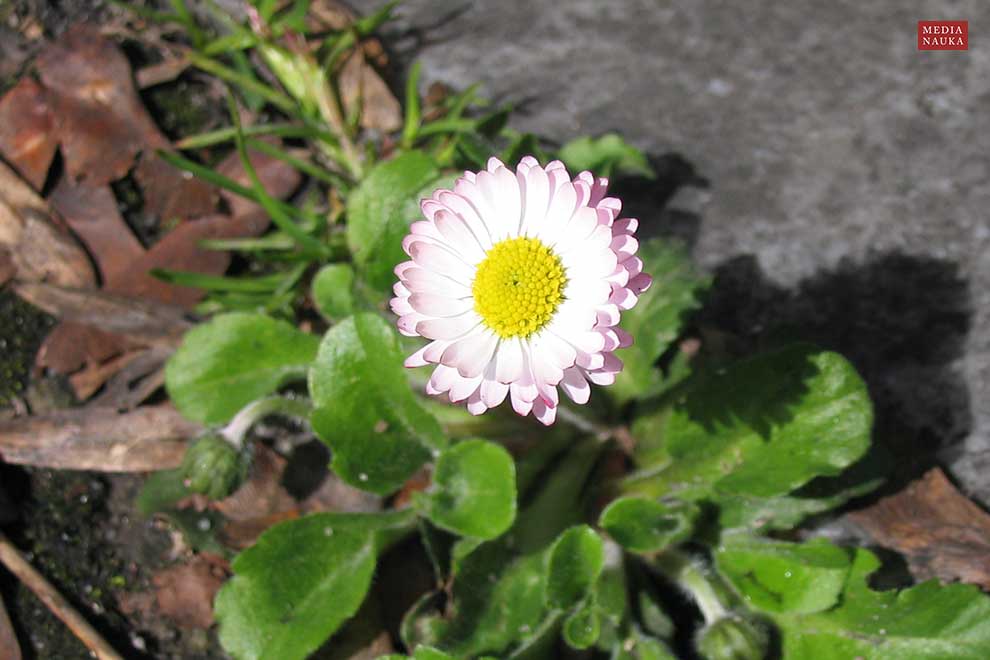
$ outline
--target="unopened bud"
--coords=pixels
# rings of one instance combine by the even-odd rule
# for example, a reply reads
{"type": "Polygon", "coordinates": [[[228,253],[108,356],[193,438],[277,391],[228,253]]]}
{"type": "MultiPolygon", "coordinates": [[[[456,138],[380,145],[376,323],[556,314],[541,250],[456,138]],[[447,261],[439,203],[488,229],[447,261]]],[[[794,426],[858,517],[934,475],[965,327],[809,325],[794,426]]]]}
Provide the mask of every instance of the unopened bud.
{"type": "Polygon", "coordinates": [[[181,468],[185,484],[191,491],[205,495],[211,499],[221,499],[233,493],[245,479],[250,463],[245,453],[238,450],[219,435],[208,435],[197,440],[186,451],[181,468]]]}
{"type": "Polygon", "coordinates": [[[696,637],[696,647],[700,655],[707,660],[764,660],[768,651],[769,642],[766,630],[756,622],[734,614],[730,614],[703,628],[696,637]]]}

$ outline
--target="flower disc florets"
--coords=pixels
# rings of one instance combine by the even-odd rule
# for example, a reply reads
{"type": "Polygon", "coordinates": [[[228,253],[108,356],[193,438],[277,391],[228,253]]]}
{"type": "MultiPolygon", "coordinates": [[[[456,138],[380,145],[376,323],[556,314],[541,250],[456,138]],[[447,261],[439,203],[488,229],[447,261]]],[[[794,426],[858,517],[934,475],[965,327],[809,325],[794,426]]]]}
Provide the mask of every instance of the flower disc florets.
{"type": "Polygon", "coordinates": [[[608,181],[584,171],[572,180],[559,160],[542,168],[533,157],[525,157],[514,172],[494,158],[484,172],[466,172],[452,190],[440,189],[421,204],[426,220],[414,223],[402,246],[412,259],[397,266],[392,305],[401,333],[433,340],[406,360],[406,367],[437,365],[426,388],[430,394],[446,393],[451,401],[466,401],[469,411],[477,415],[509,398],[516,413],[533,414],[546,425],[555,421],[559,387],[579,405],[588,401],[591,384],[610,385],[623,365],[613,352],[632,343],[632,338],[618,327],[621,311],[632,307],[651,282],[636,254],[636,219],[618,218],[621,202],[604,196],[608,181]]]}

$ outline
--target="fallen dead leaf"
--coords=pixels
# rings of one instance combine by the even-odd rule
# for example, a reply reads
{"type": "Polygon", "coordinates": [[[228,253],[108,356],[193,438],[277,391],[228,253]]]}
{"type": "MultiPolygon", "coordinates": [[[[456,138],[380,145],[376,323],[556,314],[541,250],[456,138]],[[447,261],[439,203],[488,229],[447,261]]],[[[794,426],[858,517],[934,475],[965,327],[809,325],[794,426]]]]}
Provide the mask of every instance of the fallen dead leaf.
{"type": "Polygon", "coordinates": [[[184,418],[169,404],[145,407],[119,414],[115,409],[88,407],[62,410],[43,415],[0,420],[0,458],[8,463],[60,469],[89,470],[109,472],[140,472],[170,469],[180,466],[188,438],[202,432],[201,426],[184,418]]]}
{"type": "Polygon", "coordinates": [[[94,284],[95,276],[86,253],[64,229],[56,223],[46,203],[11,169],[0,160],[0,247],[5,248],[20,280],[43,281],[65,286],[86,287],[94,284]]]}
{"type": "Polygon", "coordinates": [[[379,74],[367,60],[364,49],[356,49],[345,61],[340,71],[338,82],[342,100],[348,117],[360,108],[360,123],[362,127],[388,133],[399,129],[402,125],[402,110],[400,104],[379,74]]]}
{"type": "Polygon", "coordinates": [[[0,154],[20,172],[36,191],[41,191],[57,147],[57,140],[54,130],[54,120],[47,102],[45,90],[33,79],[25,75],[0,101],[0,154]]]}
{"type": "Polygon", "coordinates": [[[77,25],[66,32],[39,56],[36,65],[42,83],[47,91],[67,172],[76,181],[84,180],[93,185],[105,184],[125,176],[131,168],[138,153],[146,149],[166,148],[168,143],[146,111],[134,87],[129,63],[117,47],[91,26],[77,25]]]}
{"type": "Polygon", "coordinates": [[[151,346],[176,346],[184,333],[193,326],[185,317],[185,309],[145,299],[91,289],[75,289],[40,283],[15,283],[14,290],[19,296],[32,304],[64,321],[77,322],[100,330],[129,338],[136,343],[151,346]]]}
{"type": "Polygon", "coordinates": [[[18,642],[9,618],[6,611],[2,598],[0,598],[0,649],[3,649],[3,658],[6,660],[21,660],[22,656],[18,642]]]}
{"type": "Polygon", "coordinates": [[[216,208],[218,199],[217,190],[206,182],[174,167],[166,162],[153,151],[147,151],[140,156],[134,175],[142,191],[144,213],[156,216],[160,222],[168,222],[178,218],[188,220],[211,214],[216,208]]]}
{"type": "Polygon", "coordinates": [[[214,622],[213,608],[212,604],[215,595],[229,574],[229,566],[225,560],[204,553],[194,556],[186,563],[167,568],[157,573],[152,579],[158,612],[180,627],[206,629],[210,628],[214,622]]]}
{"type": "Polygon", "coordinates": [[[69,177],[63,176],[50,195],[49,202],[82,241],[98,265],[104,287],[112,286],[129,264],[144,255],[143,247],[119,213],[117,202],[109,186],[95,186],[73,183],[69,177]]]}
{"type": "Polygon", "coordinates": [[[35,357],[35,364],[38,369],[51,369],[60,374],[71,374],[85,367],[93,369],[132,346],[122,338],[81,323],[63,321],[54,327],[44,338],[35,357]]]}
{"type": "Polygon", "coordinates": [[[885,498],[865,509],[849,514],[849,518],[870,534],[881,545],[895,550],[906,556],[911,573],[920,581],[936,577],[945,581],[960,581],[979,585],[990,590],[990,515],[959,492],[939,468],[934,468],[897,494],[885,498]]]}
{"type": "MultiPolygon", "coordinates": [[[[271,197],[278,199],[285,199],[300,186],[301,178],[299,172],[281,160],[254,150],[248,150],[249,160],[262,185],[271,197]]],[[[267,218],[267,214],[259,204],[223,189],[220,193],[230,210],[230,215],[235,218],[245,218],[249,216],[262,215],[267,218]]],[[[238,154],[234,153],[224,159],[216,168],[219,173],[248,188],[252,187],[252,181],[244,167],[238,154]]],[[[271,142],[277,146],[279,142],[271,142]]]]}
{"type": "Polygon", "coordinates": [[[232,495],[212,504],[213,508],[221,512],[229,521],[243,521],[285,512],[296,508],[296,501],[281,484],[282,477],[287,463],[286,459],[265,445],[256,444],[252,464],[251,473],[247,481],[232,495]]]}
{"type": "Polygon", "coordinates": [[[151,275],[152,269],[163,268],[175,270],[218,275],[226,271],[231,259],[229,252],[203,249],[198,244],[204,240],[255,236],[261,234],[268,225],[268,218],[259,216],[234,218],[224,215],[215,214],[201,219],[185,222],[167,234],[142,256],[129,264],[123,271],[121,280],[112,287],[117,292],[137,298],[145,298],[167,304],[191,308],[204,297],[205,292],[200,289],[180,286],[163,281],[151,275]]]}
{"type": "Polygon", "coordinates": [[[16,273],[16,267],[10,254],[6,247],[0,246],[0,287],[13,278],[16,273]]]}

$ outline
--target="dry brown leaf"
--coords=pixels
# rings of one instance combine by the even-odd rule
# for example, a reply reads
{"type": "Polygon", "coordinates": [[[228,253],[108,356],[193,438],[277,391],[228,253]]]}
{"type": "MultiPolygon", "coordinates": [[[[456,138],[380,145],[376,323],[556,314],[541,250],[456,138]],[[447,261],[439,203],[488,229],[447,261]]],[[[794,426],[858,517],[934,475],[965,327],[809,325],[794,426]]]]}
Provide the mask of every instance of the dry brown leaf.
{"type": "Polygon", "coordinates": [[[360,122],[362,127],[388,133],[399,129],[402,125],[402,110],[400,104],[379,74],[368,62],[364,50],[358,49],[349,56],[342,66],[338,80],[342,101],[349,117],[360,107],[360,122]]]}
{"type": "Polygon", "coordinates": [[[46,204],[15,172],[0,161],[0,246],[6,249],[20,280],[43,281],[65,286],[83,287],[90,286],[95,282],[95,276],[86,253],[64,229],[56,224],[46,204]]]}
{"type": "Polygon", "coordinates": [[[121,294],[88,289],[77,289],[61,287],[40,283],[17,283],[14,288],[18,295],[32,304],[64,321],[75,322],[132,339],[136,343],[152,346],[176,346],[184,333],[193,326],[185,317],[185,312],[182,308],[121,294]]]}
{"type": "Polygon", "coordinates": [[[25,75],[0,101],[0,154],[19,171],[35,190],[40,190],[43,186],[57,146],[57,140],[54,130],[54,121],[47,103],[45,92],[35,80],[25,75]]]}
{"type": "Polygon", "coordinates": [[[40,369],[50,369],[61,374],[71,374],[86,366],[97,369],[101,363],[118,355],[132,346],[119,336],[79,323],[64,321],[57,325],[46,335],[39,348],[35,358],[35,365],[40,369]]]}
{"type": "Polygon", "coordinates": [[[0,647],[3,651],[3,656],[4,660],[21,660],[22,656],[18,642],[9,618],[6,611],[2,598],[0,598],[0,647]]]}
{"type": "MultiPolygon", "coordinates": [[[[301,174],[285,162],[252,149],[249,153],[249,160],[262,185],[271,197],[283,200],[299,187],[301,180],[301,174]]],[[[246,218],[260,214],[267,218],[267,214],[261,206],[252,201],[225,190],[220,192],[230,210],[231,217],[246,218]]],[[[252,188],[252,182],[245,169],[238,154],[234,153],[223,160],[216,168],[219,173],[248,188],[252,188]]],[[[268,226],[266,222],[262,230],[268,226]]]]}
{"type": "Polygon", "coordinates": [[[182,628],[192,628],[207,629],[213,625],[214,620],[212,604],[214,596],[229,574],[227,562],[218,557],[202,554],[193,557],[186,563],[167,568],[157,573],[152,579],[158,612],[182,628]]]}
{"type": "Polygon", "coordinates": [[[9,252],[6,247],[0,246],[0,287],[13,278],[16,273],[16,268],[13,260],[9,252]]]}
{"type": "Polygon", "coordinates": [[[112,286],[129,264],[142,256],[145,250],[119,213],[116,200],[109,186],[93,186],[73,183],[69,177],[63,175],[49,197],[52,206],[80,238],[98,265],[104,286],[112,286]]]}
{"type": "Polygon", "coordinates": [[[83,369],[75,373],[69,378],[69,382],[78,400],[85,401],[101,388],[106,381],[133,362],[144,352],[137,348],[121,354],[106,362],[99,364],[89,364],[83,369]]]}
{"type": "Polygon", "coordinates": [[[215,210],[218,198],[216,189],[204,181],[176,168],[160,158],[156,152],[151,151],[143,153],[133,174],[142,190],[143,203],[142,212],[156,216],[161,221],[167,222],[179,218],[188,220],[210,214],[215,210]]]}
{"type": "Polygon", "coordinates": [[[22,656],[18,642],[9,618],[6,611],[2,598],[0,598],[0,650],[2,650],[4,660],[21,660],[22,656]]]}
{"type": "Polygon", "coordinates": [[[70,29],[40,55],[36,64],[41,80],[47,91],[67,172],[76,181],[84,180],[93,185],[105,184],[125,176],[142,150],[168,147],[168,142],[152,121],[135,90],[129,64],[119,49],[91,26],[79,25],[70,29]]]}
{"type": "Polygon", "coordinates": [[[185,222],[167,234],[142,256],[127,266],[123,272],[120,280],[114,287],[114,291],[138,298],[144,298],[191,309],[205,294],[204,290],[170,284],[151,275],[150,271],[159,268],[217,275],[226,271],[231,259],[229,252],[201,249],[198,244],[204,240],[242,237],[260,235],[268,225],[268,218],[259,216],[237,218],[216,214],[196,220],[185,222]]]}
{"type": "Polygon", "coordinates": [[[139,408],[122,414],[113,409],[88,407],[63,410],[44,415],[0,420],[0,459],[9,463],[61,469],[89,470],[111,472],[142,472],[178,468],[184,454],[188,438],[202,432],[201,426],[184,418],[169,404],[139,408]]]}
{"type": "Polygon", "coordinates": [[[282,486],[282,477],[287,463],[286,459],[265,445],[256,444],[251,473],[247,481],[232,495],[212,504],[213,508],[219,511],[229,520],[242,521],[286,512],[296,508],[296,501],[282,486]]]}
{"type": "Polygon", "coordinates": [[[867,531],[881,545],[895,550],[906,556],[911,573],[920,581],[936,577],[945,581],[960,581],[979,585],[990,590],[990,515],[959,492],[939,468],[934,468],[897,494],[885,498],[865,509],[849,514],[850,519],[867,531]]]}

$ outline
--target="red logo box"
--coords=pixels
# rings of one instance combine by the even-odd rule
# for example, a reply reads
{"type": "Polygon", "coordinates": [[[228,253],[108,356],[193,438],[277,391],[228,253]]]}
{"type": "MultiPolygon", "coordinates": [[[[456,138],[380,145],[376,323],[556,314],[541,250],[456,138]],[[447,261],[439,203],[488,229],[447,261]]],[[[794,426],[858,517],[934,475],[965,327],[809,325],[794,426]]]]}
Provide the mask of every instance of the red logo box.
{"type": "Polygon", "coordinates": [[[968,50],[968,21],[918,21],[917,36],[919,50],[968,50]]]}

